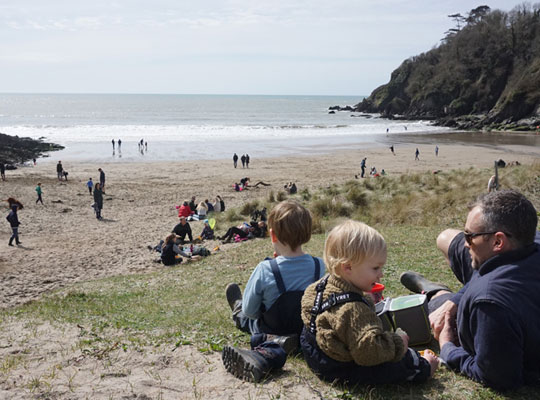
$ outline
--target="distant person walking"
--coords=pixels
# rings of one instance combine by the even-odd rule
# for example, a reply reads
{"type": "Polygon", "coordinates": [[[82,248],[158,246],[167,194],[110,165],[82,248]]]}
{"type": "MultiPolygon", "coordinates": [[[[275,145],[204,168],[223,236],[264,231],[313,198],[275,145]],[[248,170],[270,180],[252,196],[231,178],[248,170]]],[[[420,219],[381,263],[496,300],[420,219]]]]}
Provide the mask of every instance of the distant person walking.
{"type": "Polygon", "coordinates": [[[246,154],[246,168],[249,168],[250,157],[249,154],[246,154]]]}
{"type": "Polygon", "coordinates": [[[90,177],[86,185],[87,185],[89,192],[90,195],[92,195],[92,191],[94,184],[92,178],[90,177]]]}
{"type": "Polygon", "coordinates": [[[35,167],[37,162],[36,158],[33,158],[33,164],[35,167]]]}
{"type": "Polygon", "coordinates": [[[5,175],[5,166],[3,162],[0,162],[0,173],[2,181],[5,181],[6,180],[5,175]]]}
{"type": "Polygon", "coordinates": [[[38,198],[37,196],[36,205],[39,201],[43,205],[42,195],[43,191],[42,193],[41,183],[38,183],[35,189],[37,193],[38,198]]]}
{"type": "Polygon", "coordinates": [[[145,151],[147,151],[147,142],[145,142],[145,151]]]}
{"type": "Polygon", "coordinates": [[[121,148],[121,143],[122,143],[121,139],[118,139],[118,148],[119,152],[121,148]]]}
{"type": "Polygon", "coordinates": [[[391,151],[394,156],[395,156],[394,145],[391,145],[390,148],[391,151]]]}
{"type": "Polygon", "coordinates": [[[94,207],[97,220],[102,220],[101,211],[103,207],[103,194],[100,183],[96,183],[95,186],[93,195],[94,201],[94,207]]]}
{"type": "Polygon", "coordinates": [[[61,181],[63,177],[63,167],[60,160],[58,162],[56,167],[58,180],[60,180],[61,181]]]}
{"type": "Polygon", "coordinates": [[[418,148],[416,148],[415,155],[415,160],[419,160],[419,155],[420,153],[418,148]]]}
{"type": "Polygon", "coordinates": [[[235,153],[234,152],[233,158],[233,162],[234,168],[237,168],[238,155],[235,153]]]}
{"type": "Polygon", "coordinates": [[[439,149],[439,148],[436,144],[435,149],[435,153],[436,157],[438,157],[439,149]]]}
{"type": "Polygon", "coordinates": [[[18,232],[18,228],[20,224],[20,223],[18,219],[17,210],[19,208],[17,204],[13,204],[11,207],[11,211],[6,218],[7,220],[10,224],[12,231],[12,235],[9,240],[9,246],[13,246],[13,240],[15,239],[17,245],[20,245],[21,243],[19,240],[18,232]]]}
{"type": "Polygon", "coordinates": [[[116,140],[112,139],[112,143],[113,153],[115,149],[115,141],[116,140]]]}
{"type": "MultiPolygon", "coordinates": [[[[100,179],[99,177],[100,183],[100,189],[104,194],[105,186],[105,175],[104,171],[100,168],[98,168],[98,170],[100,173],[100,179]]],[[[97,190],[97,185],[96,188],[97,190]]]]}
{"type": "Polygon", "coordinates": [[[366,162],[367,158],[366,156],[365,158],[363,158],[360,165],[361,169],[361,178],[364,178],[366,166],[366,162]]]}
{"type": "Polygon", "coordinates": [[[242,167],[245,168],[246,156],[244,155],[241,156],[242,167]]]}

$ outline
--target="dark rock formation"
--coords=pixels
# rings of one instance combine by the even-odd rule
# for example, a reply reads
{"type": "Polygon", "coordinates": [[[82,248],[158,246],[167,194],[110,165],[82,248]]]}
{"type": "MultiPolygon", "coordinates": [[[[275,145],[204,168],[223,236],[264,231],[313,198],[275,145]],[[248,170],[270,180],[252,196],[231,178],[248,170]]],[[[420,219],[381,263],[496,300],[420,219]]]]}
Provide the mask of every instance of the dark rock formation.
{"type": "Polygon", "coordinates": [[[45,152],[61,150],[65,147],[56,144],[43,142],[41,139],[37,140],[26,137],[24,139],[17,136],[11,136],[0,133],[0,162],[7,164],[23,163],[32,159],[44,156],[45,152]]]}

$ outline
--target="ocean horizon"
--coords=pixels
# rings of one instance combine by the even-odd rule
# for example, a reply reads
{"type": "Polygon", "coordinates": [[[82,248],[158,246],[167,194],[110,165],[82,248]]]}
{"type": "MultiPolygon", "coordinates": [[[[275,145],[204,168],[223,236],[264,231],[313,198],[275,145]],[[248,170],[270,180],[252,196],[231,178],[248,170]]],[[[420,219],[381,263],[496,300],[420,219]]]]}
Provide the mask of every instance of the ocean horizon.
{"type": "Polygon", "coordinates": [[[428,121],[399,121],[384,119],[377,115],[346,112],[329,113],[328,108],[335,105],[353,105],[362,100],[363,96],[252,95],[95,94],[0,94],[0,133],[43,140],[65,146],[64,150],[50,154],[51,159],[65,159],[85,161],[154,161],[228,158],[235,152],[260,157],[302,154],[307,152],[322,153],[341,148],[380,146],[388,144],[396,134],[414,135],[448,133],[451,129],[431,125],[428,121]],[[112,148],[112,139],[122,141],[121,152],[112,148]],[[149,145],[142,153],[137,144],[141,139],[149,145]]]}

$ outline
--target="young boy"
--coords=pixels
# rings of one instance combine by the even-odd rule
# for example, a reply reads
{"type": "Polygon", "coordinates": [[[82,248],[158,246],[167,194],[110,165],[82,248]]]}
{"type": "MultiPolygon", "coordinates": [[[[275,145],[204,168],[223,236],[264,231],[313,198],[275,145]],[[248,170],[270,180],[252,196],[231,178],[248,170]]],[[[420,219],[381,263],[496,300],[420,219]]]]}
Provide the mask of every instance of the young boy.
{"type": "Polygon", "coordinates": [[[258,381],[274,368],[281,368],[286,360],[286,350],[291,351],[298,348],[298,336],[302,328],[302,322],[300,318],[300,302],[301,296],[306,287],[324,275],[325,267],[321,259],[310,256],[302,251],[302,246],[311,239],[312,220],[309,211],[296,201],[288,200],[280,203],[273,208],[268,219],[269,231],[276,258],[266,259],[258,264],[248,281],[243,297],[238,284],[229,284],[226,291],[227,299],[233,313],[233,319],[239,329],[252,334],[251,343],[252,351],[225,346],[222,357],[227,371],[240,378],[251,381],[258,381]]]}
{"type": "Polygon", "coordinates": [[[35,189],[37,193],[38,198],[37,196],[36,205],[39,201],[43,205],[42,195],[43,191],[42,193],[41,183],[38,183],[35,189]]]}
{"type": "Polygon", "coordinates": [[[373,302],[369,296],[364,296],[383,276],[383,268],[387,255],[385,240],[376,230],[360,222],[348,220],[331,230],[326,240],[324,254],[324,259],[330,275],[308,287],[302,299],[302,319],[305,325],[300,340],[305,359],[308,365],[318,376],[327,381],[332,382],[336,380],[353,384],[377,384],[415,382],[424,382],[433,374],[438,365],[438,358],[427,351],[422,358],[415,350],[408,348],[408,335],[404,332],[383,332],[382,323],[375,313],[373,302]],[[336,304],[331,301],[326,303],[329,297],[339,296],[346,293],[355,300],[336,304]]]}
{"type": "Polygon", "coordinates": [[[90,195],[92,195],[93,184],[94,186],[92,178],[90,177],[86,185],[87,185],[89,192],[90,195]]]}

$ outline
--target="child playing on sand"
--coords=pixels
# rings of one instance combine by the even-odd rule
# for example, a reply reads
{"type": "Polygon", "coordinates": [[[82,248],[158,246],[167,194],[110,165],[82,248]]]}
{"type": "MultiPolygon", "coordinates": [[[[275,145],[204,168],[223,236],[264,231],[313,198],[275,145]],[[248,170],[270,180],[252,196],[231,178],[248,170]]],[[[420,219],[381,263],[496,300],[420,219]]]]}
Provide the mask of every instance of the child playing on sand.
{"type": "Polygon", "coordinates": [[[225,346],[222,356],[226,370],[239,378],[251,381],[258,381],[274,368],[281,368],[286,360],[286,352],[298,349],[298,336],[302,328],[302,322],[300,318],[300,299],[305,288],[311,283],[319,279],[326,272],[322,260],[305,253],[301,247],[311,239],[312,220],[309,211],[299,203],[293,200],[286,200],[275,206],[270,213],[268,221],[271,240],[275,253],[275,259],[266,259],[258,264],[248,281],[243,297],[239,286],[235,283],[227,285],[226,294],[227,300],[231,308],[237,328],[252,335],[251,340],[252,351],[225,346]]]}
{"type": "Polygon", "coordinates": [[[175,233],[171,233],[166,237],[164,241],[161,245],[161,260],[164,265],[169,266],[179,264],[184,260],[180,257],[176,257],[176,255],[183,256],[189,259],[191,256],[185,253],[177,246],[176,242],[177,236],[175,233]]]}
{"type": "Polygon", "coordinates": [[[426,351],[423,357],[413,349],[408,348],[408,336],[404,331],[390,332],[383,331],[382,323],[375,313],[373,301],[367,296],[363,296],[383,277],[383,269],[387,256],[386,244],[382,236],[374,229],[360,222],[348,220],[331,230],[326,240],[324,252],[324,260],[329,272],[328,276],[310,285],[306,290],[302,300],[302,319],[305,325],[301,338],[301,345],[305,359],[308,365],[318,376],[327,381],[340,381],[352,384],[377,384],[415,382],[425,382],[438,367],[438,358],[426,351]],[[348,294],[351,299],[334,303],[327,299],[338,299],[348,294]]]}
{"type": "Polygon", "coordinates": [[[36,205],[39,201],[43,205],[42,195],[43,191],[42,193],[41,183],[38,183],[35,189],[37,193],[38,198],[37,196],[36,205]]]}
{"type": "Polygon", "coordinates": [[[92,178],[90,177],[86,185],[87,185],[89,192],[90,195],[92,195],[93,183],[92,178]]]}
{"type": "Polygon", "coordinates": [[[213,240],[214,238],[214,232],[212,228],[210,227],[208,218],[207,220],[206,218],[204,221],[204,226],[203,230],[200,235],[200,238],[203,240],[213,240]]]}

